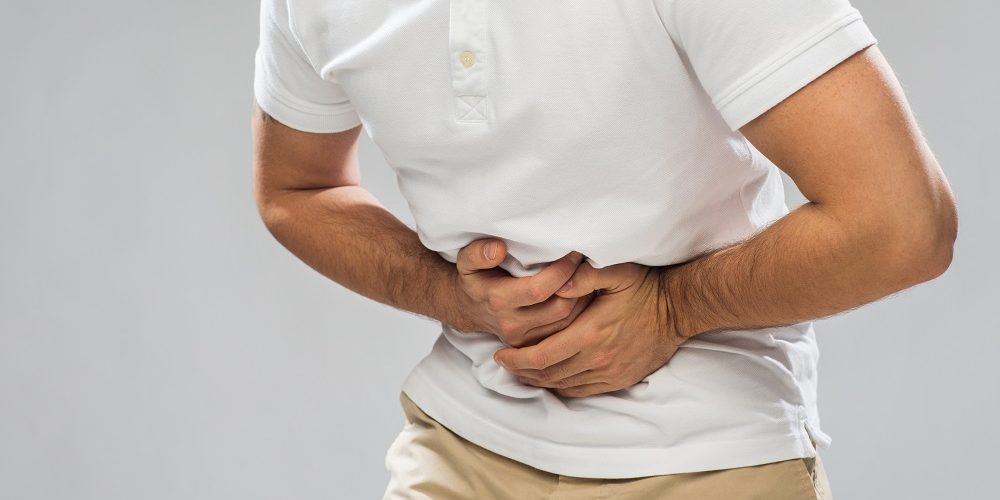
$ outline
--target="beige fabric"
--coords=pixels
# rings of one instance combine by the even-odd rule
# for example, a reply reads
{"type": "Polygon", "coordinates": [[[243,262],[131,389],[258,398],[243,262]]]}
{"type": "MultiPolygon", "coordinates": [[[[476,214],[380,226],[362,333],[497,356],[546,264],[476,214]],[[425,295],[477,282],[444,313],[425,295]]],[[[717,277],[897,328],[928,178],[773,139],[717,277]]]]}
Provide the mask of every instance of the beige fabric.
{"type": "Polygon", "coordinates": [[[404,392],[399,397],[407,422],[387,451],[384,463],[391,476],[383,500],[571,500],[620,499],[625,500],[666,499],[729,500],[832,500],[829,484],[820,457],[791,460],[735,469],[621,479],[600,479],[565,476],[542,471],[487,450],[457,435],[422,411],[404,392]]]}

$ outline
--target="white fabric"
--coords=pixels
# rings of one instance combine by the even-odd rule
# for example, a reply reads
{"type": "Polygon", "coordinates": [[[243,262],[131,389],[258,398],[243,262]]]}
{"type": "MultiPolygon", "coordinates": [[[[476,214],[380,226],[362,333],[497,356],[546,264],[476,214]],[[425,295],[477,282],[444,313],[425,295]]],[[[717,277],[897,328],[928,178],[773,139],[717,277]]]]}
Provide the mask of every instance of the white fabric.
{"type": "MultiPolygon", "coordinates": [[[[510,253],[501,266],[516,276],[528,276],[574,249],[597,268],[627,261],[659,266],[684,261],[701,252],[749,236],[787,212],[778,170],[737,129],[854,53],[877,42],[854,7],[845,0],[573,0],[488,2],[481,0],[263,0],[254,94],[263,109],[288,126],[310,132],[336,132],[362,124],[396,173],[402,195],[409,201],[421,241],[450,262],[469,241],[489,236],[505,239],[510,253]]],[[[547,390],[524,385],[491,359],[503,344],[489,333],[460,334],[445,325],[431,352],[412,370],[402,389],[432,417],[477,444],[540,469],[570,476],[620,478],[746,466],[815,454],[809,434],[824,448],[831,440],[820,428],[816,402],[817,347],[811,321],[796,326],[703,334],[686,343],[667,364],[630,389],[586,398],[562,398],[547,390]]]]}

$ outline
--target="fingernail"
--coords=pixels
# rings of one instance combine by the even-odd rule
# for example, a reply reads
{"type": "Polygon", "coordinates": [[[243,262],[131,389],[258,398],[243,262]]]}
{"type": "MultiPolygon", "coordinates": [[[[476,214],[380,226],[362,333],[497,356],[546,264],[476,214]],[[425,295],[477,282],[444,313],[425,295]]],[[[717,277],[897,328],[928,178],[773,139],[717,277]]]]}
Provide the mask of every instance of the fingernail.
{"type": "Polygon", "coordinates": [[[572,251],[572,259],[578,262],[582,260],[583,258],[583,254],[577,251],[572,251]]]}
{"type": "Polygon", "coordinates": [[[495,362],[502,367],[506,368],[505,364],[502,361],[499,357],[495,355],[494,358],[495,362]]]}
{"type": "Polygon", "coordinates": [[[497,241],[490,241],[485,247],[485,255],[488,260],[493,260],[496,255],[497,245],[497,241]]]}
{"type": "Polygon", "coordinates": [[[570,280],[565,283],[558,291],[559,292],[564,292],[569,291],[572,287],[573,282],[570,280]]]}

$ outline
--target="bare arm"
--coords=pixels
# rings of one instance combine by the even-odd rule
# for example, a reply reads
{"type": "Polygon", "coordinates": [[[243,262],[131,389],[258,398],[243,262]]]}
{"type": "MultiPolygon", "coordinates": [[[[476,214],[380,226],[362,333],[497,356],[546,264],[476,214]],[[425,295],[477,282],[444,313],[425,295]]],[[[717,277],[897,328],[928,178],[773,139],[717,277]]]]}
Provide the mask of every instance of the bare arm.
{"type": "Polygon", "coordinates": [[[357,159],[357,142],[362,126],[334,134],[311,134],[291,129],[271,118],[255,105],[252,123],[254,150],[254,188],[259,212],[267,228],[282,245],[316,271],[349,289],[376,301],[441,321],[458,323],[458,299],[452,284],[456,267],[422,245],[415,232],[393,215],[369,192],[360,186],[360,174],[357,159]]]}
{"type": "Polygon", "coordinates": [[[671,266],[649,267],[627,262],[596,269],[584,263],[573,276],[570,288],[557,294],[572,298],[598,290],[603,291],[571,326],[530,347],[499,349],[493,358],[528,384],[556,389],[560,395],[581,397],[630,387],[668,361],[687,338],[719,329],[753,329],[797,323],[841,312],[940,275],[949,266],[958,226],[953,196],[938,165],[919,132],[894,75],[876,47],[857,53],[741,129],[748,139],[791,177],[810,201],[744,241],[671,266]]]}
{"type": "Polygon", "coordinates": [[[899,84],[878,48],[873,46],[848,59],[741,129],[751,143],[791,177],[809,201],[746,241],[664,270],[662,276],[677,334],[683,338],[718,329],[746,329],[790,324],[831,315],[869,302],[941,275],[950,263],[958,226],[954,199],[946,179],[917,126],[899,84]]]}
{"type": "Polygon", "coordinates": [[[576,270],[583,257],[575,251],[552,263],[534,276],[516,279],[497,267],[505,258],[505,245],[498,239],[492,253],[488,248],[491,239],[476,240],[460,250],[457,263],[450,263],[423,245],[416,233],[390,213],[370,192],[361,187],[356,145],[362,126],[335,133],[309,133],[296,130],[277,122],[255,105],[252,123],[254,150],[254,189],[259,212],[268,230],[283,246],[316,271],[351,290],[378,302],[441,321],[461,331],[492,332],[510,345],[527,345],[569,325],[590,300],[552,296],[576,270]]]}

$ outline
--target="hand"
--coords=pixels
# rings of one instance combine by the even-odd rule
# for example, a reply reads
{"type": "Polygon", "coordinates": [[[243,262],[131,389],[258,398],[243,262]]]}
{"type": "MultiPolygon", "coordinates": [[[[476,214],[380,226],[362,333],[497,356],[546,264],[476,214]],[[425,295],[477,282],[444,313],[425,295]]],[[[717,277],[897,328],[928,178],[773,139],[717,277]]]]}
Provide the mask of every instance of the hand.
{"type": "Polygon", "coordinates": [[[460,250],[457,257],[456,286],[459,290],[462,324],[451,325],[460,331],[491,332],[508,345],[518,347],[531,345],[552,334],[569,326],[580,313],[590,303],[591,297],[561,297],[553,295],[567,283],[583,259],[582,254],[574,251],[551,263],[538,273],[529,277],[516,278],[497,266],[505,259],[506,247],[503,240],[488,238],[474,241],[460,250]]]}
{"type": "Polygon", "coordinates": [[[564,330],[555,333],[535,345],[521,348],[504,348],[495,352],[494,359],[529,385],[556,389],[559,396],[582,397],[631,387],[662,366],[673,356],[684,339],[675,332],[669,313],[669,303],[662,277],[662,268],[626,263],[596,269],[584,262],[571,278],[571,288],[557,293],[562,297],[582,297],[598,290],[599,294],[585,310],[564,330]]]}

